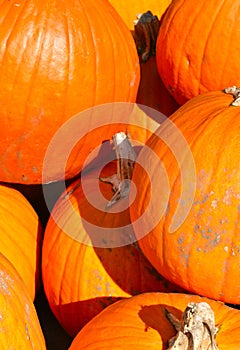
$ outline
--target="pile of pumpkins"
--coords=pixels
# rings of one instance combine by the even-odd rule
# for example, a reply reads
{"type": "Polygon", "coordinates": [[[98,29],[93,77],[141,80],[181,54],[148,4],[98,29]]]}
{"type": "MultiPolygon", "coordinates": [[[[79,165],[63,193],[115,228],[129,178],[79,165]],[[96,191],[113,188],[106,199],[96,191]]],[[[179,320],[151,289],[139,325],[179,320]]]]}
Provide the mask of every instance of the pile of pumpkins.
{"type": "Polygon", "coordinates": [[[180,343],[173,345],[167,342],[182,331],[181,327],[175,329],[166,316],[167,309],[178,321],[188,306],[207,303],[214,312],[216,329],[211,349],[239,349],[240,293],[240,173],[237,157],[240,153],[240,71],[238,65],[240,34],[240,2],[199,0],[194,6],[191,0],[79,0],[75,1],[3,0],[0,4],[0,212],[1,217],[0,264],[0,349],[52,349],[48,342],[53,335],[43,328],[36,303],[38,295],[43,291],[51,312],[70,340],[69,350],[98,349],[209,349],[208,345],[181,347],[180,343]],[[117,201],[109,210],[105,205],[113,196],[113,187],[105,180],[122,170],[111,141],[113,136],[125,131],[136,156],[129,194],[117,201]],[[154,43],[152,23],[160,24],[154,43]],[[136,38],[136,27],[143,34],[136,38]],[[149,57],[142,61],[143,52],[149,57]]]}

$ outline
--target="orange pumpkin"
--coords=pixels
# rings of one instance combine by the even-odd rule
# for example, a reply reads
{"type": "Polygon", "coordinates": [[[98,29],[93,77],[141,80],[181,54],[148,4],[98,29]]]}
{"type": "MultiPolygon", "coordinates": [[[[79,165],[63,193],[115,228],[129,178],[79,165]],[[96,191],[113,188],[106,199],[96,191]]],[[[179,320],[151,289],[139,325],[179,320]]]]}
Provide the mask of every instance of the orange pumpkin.
{"type": "MultiPolygon", "coordinates": [[[[178,294],[152,293],[145,293],[119,301],[109,306],[87,324],[78,334],[73,341],[69,349],[70,350],[116,349],[123,350],[131,348],[135,350],[141,350],[145,349],[150,350],[163,349],[167,348],[167,341],[177,333],[166,317],[165,310],[167,310],[179,319],[189,302],[199,303],[206,302],[214,312],[215,316],[215,322],[218,329],[216,336],[216,342],[221,350],[235,350],[239,349],[240,343],[239,323],[240,317],[240,312],[219,302],[215,301],[195,295],[178,294]]],[[[177,350],[182,347],[176,347],[177,350]]]]}
{"type": "Polygon", "coordinates": [[[24,196],[16,190],[0,184],[0,214],[1,218],[0,225],[1,236],[0,243],[0,252],[6,256],[14,266],[25,283],[32,299],[33,300],[41,282],[40,271],[40,262],[42,239],[42,226],[38,217],[33,208],[24,196]]]}
{"type": "Polygon", "coordinates": [[[213,2],[205,0],[199,1],[193,4],[191,0],[173,0],[168,9],[163,19],[158,38],[156,52],[158,68],[159,73],[166,87],[174,97],[179,104],[182,104],[191,98],[203,92],[210,90],[220,90],[226,87],[234,84],[239,86],[240,80],[240,73],[238,67],[238,59],[240,51],[238,43],[240,39],[239,25],[240,5],[240,0],[235,1],[233,6],[231,0],[225,1],[218,0],[213,2]]]}
{"type": "Polygon", "coordinates": [[[150,11],[160,19],[164,13],[171,2],[171,0],[165,0],[161,1],[155,0],[131,0],[127,1],[123,0],[108,0],[117,11],[127,25],[130,30],[134,30],[134,20],[136,20],[137,16],[137,15],[142,14],[150,10],[150,11]]]}
{"type": "MultiPolygon", "coordinates": [[[[136,242],[131,228],[128,208],[128,200],[124,199],[113,206],[114,212],[104,210],[106,203],[96,207],[99,202],[97,194],[99,185],[103,197],[110,201],[112,194],[111,186],[106,183],[99,182],[98,178],[100,170],[97,168],[82,176],[81,181],[77,180],[67,188],[54,207],[47,225],[44,235],[42,254],[42,271],[44,290],[50,306],[54,314],[62,326],[71,336],[75,336],[80,329],[106,306],[121,298],[148,291],[167,291],[182,290],[161,277],[143,255],[136,242]]],[[[101,176],[110,176],[116,172],[116,163],[112,161],[106,165],[101,172],[101,176]]]]}
{"type": "Polygon", "coordinates": [[[10,261],[0,253],[0,304],[1,326],[0,339],[1,349],[5,350],[12,349],[31,349],[46,350],[45,340],[42,331],[36,311],[33,303],[25,284],[10,261]]]}
{"type": "Polygon", "coordinates": [[[239,210],[240,206],[240,174],[238,158],[240,151],[239,135],[240,131],[240,109],[231,105],[233,97],[221,91],[202,93],[189,101],[175,112],[170,118],[163,123],[142,149],[138,157],[141,166],[137,163],[134,168],[132,180],[136,187],[136,196],[130,208],[130,213],[135,233],[139,240],[139,244],[145,255],[156,269],[165,277],[189,291],[215,299],[230,303],[240,304],[240,285],[236,282],[239,278],[240,256],[239,210]]]}
{"type": "MultiPolygon", "coordinates": [[[[0,136],[1,141],[0,150],[0,181],[30,184],[42,182],[42,169],[45,153],[53,136],[63,124],[76,114],[90,107],[105,103],[120,102],[135,102],[140,77],[138,56],[133,38],[124,22],[107,0],[89,0],[65,1],[50,0],[46,3],[39,0],[24,0],[18,3],[5,0],[0,2],[0,23],[1,27],[0,38],[0,121],[1,125],[0,136]]],[[[81,149],[76,148],[69,164],[65,171],[65,176],[59,173],[58,153],[56,153],[53,162],[47,166],[52,171],[47,181],[55,181],[76,176],[81,166],[81,149]]],[[[65,148],[71,138],[67,126],[62,135],[62,141],[59,148],[65,143],[65,148]]],[[[106,139],[106,134],[102,130],[99,143],[106,139]]],[[[81,122],[79,118],[77,129],[81,129],[81,122]]],[[[110,124],[106,129],[112,128],[110,124]]]]}
{"type": "Polygon", "coordinates": [[[137,96],[136,102],[140,104],[148,106],[162,113],[168,117],[177,110],[179,106],[173,97],[166,88],[161,79],[158,73],[156,62],[156,56],[152,56],[145,62],[141,62],[141,78],[137,96]]]}

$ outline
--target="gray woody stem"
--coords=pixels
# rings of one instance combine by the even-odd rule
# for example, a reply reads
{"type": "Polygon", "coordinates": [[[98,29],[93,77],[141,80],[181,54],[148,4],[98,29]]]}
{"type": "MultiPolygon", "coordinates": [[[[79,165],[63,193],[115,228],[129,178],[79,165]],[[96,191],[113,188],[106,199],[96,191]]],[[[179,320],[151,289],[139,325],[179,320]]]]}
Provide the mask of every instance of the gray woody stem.
{"type": "Polygon", "coordinates": [[[136,154],[133,147],[130,142],[127,135],[123,132],[118,132],[113,137],[113,142],[115,150],[117,161],[117,173],[109,177],[100,178],[101,181],[111,183],[114,194],[110,201],[108,202],[107,207],[108,208],[121,199],[128,197],[130,188],[130,184],[132,176],[133,169],[136,159],[136,154]]]}
{"type": "Polygon", "coordinates": [[[166,316],[171,323],[173,325],[177,332],[176,336],[169,340],[169,346],[167,350],[219,350],[215,341],[215,337],[218,330],[215,326],[215,320],[213,311],[210,307],[206,302],[195,303],[191,302],[193,303],[189,303],[182,316],[181,320],[179,320],[167,310],[165,309],[166,316]]]}

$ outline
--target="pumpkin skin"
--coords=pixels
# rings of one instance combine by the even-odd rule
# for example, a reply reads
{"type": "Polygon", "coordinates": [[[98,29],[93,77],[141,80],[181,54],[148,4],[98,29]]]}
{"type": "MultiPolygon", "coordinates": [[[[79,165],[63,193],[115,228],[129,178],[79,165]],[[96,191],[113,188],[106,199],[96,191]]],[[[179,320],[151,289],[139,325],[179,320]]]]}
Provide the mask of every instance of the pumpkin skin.
{"type": "Polygon", "coordinates": [[[240,146],[238,139],[240,128],[239,116],[240,110],[236,107],[230,106],[233,97],[220,91],[202,93],[189,101],[175,112],[170,119],[182,134],[188,145],[194,160],[194,169],[187,167],[188,161],[186,149],[182,147],[178,135],[174,133],[169,125],[163,124],[149,140],[138,156],[139,161],[145,159],[146,171],[136,163],[134,170],[132,180],[136,187],[137,196],[129,209],[135,233],[139,240],[139,244],[145,255],[156,269],[165,277],[189,291],[215,299],[234,304],[240,304],[240,287],[238,283],[240,267],[239,234],[240,175],[238,157],[240,146]],[[158,222],[154,228],[146,232],[146,225],[140,226],[136,220],[144,214],[146,222],[151,221],[153,217],[158,218],[158,222]],[[164,187],[166,183],[157,170],[161,163],[165,168],[170,188],[164,187]],[[180,153],[177,160],[172,152],[174,143],[179,148],[180,153]],[[152,195],[152,214],[147,213],[148,204],[152,195]],[[169,147],[163,140],[163,134],[168,135],[169,147]],[[158,160],[150,155],[149,149],[157,154],[158,160]],[[151,181],[146,174],[152,169],[151,181]],[[195,183],[191,174],[191,171],[195,173],[195,183]],[[182,177],[185,181],[185,188],[182,183],[182,177]],[[193,198],[188,196],[192,192],[193,198]],[[184,195],[180,196],[183,189],[184,195]],[[166,209],[161,211],[164,205],[166,209]]]}
{"type": "Polygon", "coordinates": [[[173,97],[166,88],[161,79],[158,73],[156,62],[156,56],[152,56],[145,62],[141,62],[140,67],[141,65],[141,78],[137,96],[136,102],[142,105],[145,105],[151,107],[167,116],[167,117],[174,113],[179,107],[179,106],[173,97]]]}
{"type": "MultiPolygon", "coordinates": [[[[67,192],[74,190],[69,198],[70,202],[80,219],[74,217],[73,209],[69,205],[63,194],[55,205],[45,231],[42,250],[42,274],[44,290],[51,310],[62,326],[71,336],[75,336],[80,329],[106,306],[121,298],[148,291],[180,291],[183,290],[170,283],[159,275],[142,253],[136,242],[130,245],[128,236],[133,232],[127,227],[120,228],[130,224],[129,210],[124,207],[129,203],[125,199],[115,204],[114,209],[121,212],[116,214],[109,212],[101,211],[90,204],[89,199],[96,197],[96,184],[98,185],[99,168],[84,175],[84,182],[87,186],[89,198],[85,195],[78,179],[67,188],[67,192]],[[112,228],[110,235],[117,237],[127,244],[118,247],[115,241],[112,247],[100,245],[96,237],[102,235],[98,229],[94,239],[94,230],[82,221],[82,218],[98,227],[112,228]]],[[[110,176],[116,172],[116,164],[113,160],[102,169],[101,176],[110,176]]],[[[99,182],[100,189],[104,197],[110,200],[113,191],[110,184],[99,182]]]]}
{"type": "MultiPolygon", "coordinates": [[[[1,27],[0,40],[0,102],[1,106],[0,117],[1,126],[0,135],[1,142],[0,151],[0,181],[30,184],[42,182],[42,166],[45,153],[50,141],[59,128],[74,115],[91,107],[101,104],[115,102],[135,102],[140,76],[139,62],[134,41],[131,34],[123,21],[111,5],[105,0],[95,0],[61,1],[51,0],[46,4],[39,0],[23,1],[18,4],[4,0],[0,2],[0,23],[1,27]],[[108,67],[106,71],[106,61],[108,67]]],[[[65,177],[72,178],[78,174],[82,158],[77,147],[70,162],[71,166],[66,168],[65,177]]],[[[56,153],[55,161],[50,166],[52,172],[48,181],[55,181],[64,179],[60,178],[56,153]]],[[[68,141],[69,136],[66,129],[63,141],[68,141]]],[[[107,137],[102,130],[100,142],[107,137]]],[[[79,130],[82,122],[79,121],[79,130]]],[[[110,124],[106,129],[112,128],[110,124]]]]}
{"type": "Polygon", "coordinates": [[[0,225],[1,236],[0,245],[0,252],[11,262],[18,272],[25,283],[32,300],[34,299],[41,282],[41,278],[40,274],[41,266],[40,262],[43,230],[41,223],[34,209],[25,197],[18,191],[10,187],[0,185],[0,214],[1,218],[0,225]]]}
{"type": "Polygon", "coordinates": [[[153,0],[131,0],[127,1],[123,0],[108,0],[117,11],[127,25],[131,32],[134,28],[134,19],[135,21],[137,15],[140,14],[144,13],[150,10],[150,11],[160,19],[161,19],[164,13],[168,7],[171,2],[171,0],[165,0],[161,1],[153,0]]]}
{"type": "Polygon", "coordinates": [[[9,260],[5,256],[0,253],[0,301],[1,323],[0,341],[1,345],[1,349],[5,350],[12,349],[33,349],[46,350],[46,347],[44,338],[36,311],[33,303],[25,284],[16,270],[9,260]]]}
{"type": "Polygon", "coordinates": [[[179,104],[182,104],[191,98],[203,92],[217,90],[221,90],[227,86],[235,85],[239,85],[240,81],[240,73],[238,67],[239,47],[238,43],[240,39],[239,27],[240,1],[235,1],[233,7],[231,1],[214,1],[200,0],[193,9],[192,0],[173,0],[164,16],[157,41],[156,54],[159,73],[166,87],[174,97],[179,104]]]}
{"type": "Polygon", "coordinates": [[[190,295],[178,293],[146,293],[121,300],[109,306],[87,324],[77,335],[70,346],[69,350],[95,350],[99,349],[106,350],[112,348],[124,350],[130,347],[135,350],[152,349],[166,349],[166,342],[177,333],[166,318],[164,310],[165,308],[173,314],[179,319],[189,302],[207,302],[215,313],[215,321],[217,326],[221,326],[215,338],[220,350],[234,349],[238,349],[240,345],[240,337],[238,328],[240,316],[239,310],[234,309],[227,306],[222,303],[195,295],[190,295]]]}

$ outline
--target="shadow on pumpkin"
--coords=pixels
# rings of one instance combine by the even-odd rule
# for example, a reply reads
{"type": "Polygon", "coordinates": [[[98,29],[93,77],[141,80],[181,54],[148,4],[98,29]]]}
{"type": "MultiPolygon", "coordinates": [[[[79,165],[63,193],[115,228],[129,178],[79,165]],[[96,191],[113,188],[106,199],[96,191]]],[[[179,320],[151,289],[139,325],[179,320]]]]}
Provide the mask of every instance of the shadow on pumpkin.
{"type": "MultiPolygon", "coordinates": [[[[84,325],[85,325],[99,313],[113,303],[125,298],[119,298],[100,297],[78,302],[76,302],[64,305],[57,306],[53,312],[56,314],[62,327],[69,333],[72,338],[74,338],[84,325]],[[66,322],[60,317],[67,312],[72,317],[66,322]]],[[[155,329],[159,335],[159,341],[162,342],[163,346],[162,350],[167,349],[167,346],[169,339],[176,335],[176,331],[167,319],[165,315],[165,308],[179,319],[181,319],[182,311],[169,305],[161,304],[156,305],[139,305],[139,310],[133,317],[139,318],[142,323],[142,331],[147,332],[155,329]]],[[[110,326],[114,327],[114,323],[110,326]]],[[[141,326],[140,331],[141,333],[141,326]]]]}
{"type": "Polygon", "coordinates": [[[56,305],[52,308],[52,312],[55,316],[62,327],[69,335],[70,337],[74,338],[83,326],[85,326],[91,319],[97,315],[104,309],[109,305],[123,298],[119,297],[98,297],[70,303],[67,304],[56,305]]]}
{"type": "Polygon", "coordinates": [[[163,350],[168,348],[168,342],[172,337],[176,335],[176,331],[166,317],[165,310],[171,312],[177,319],[181,319],[182,311],[178,309],[171,306],[162,304],[156,305],[148,305],[146,306],[142,305],[138,315],[142,321],[145,325],[144,331],[147,332],[151,329],[156,330],[159,334],[161,338],[163,345],[163,350]]]}

